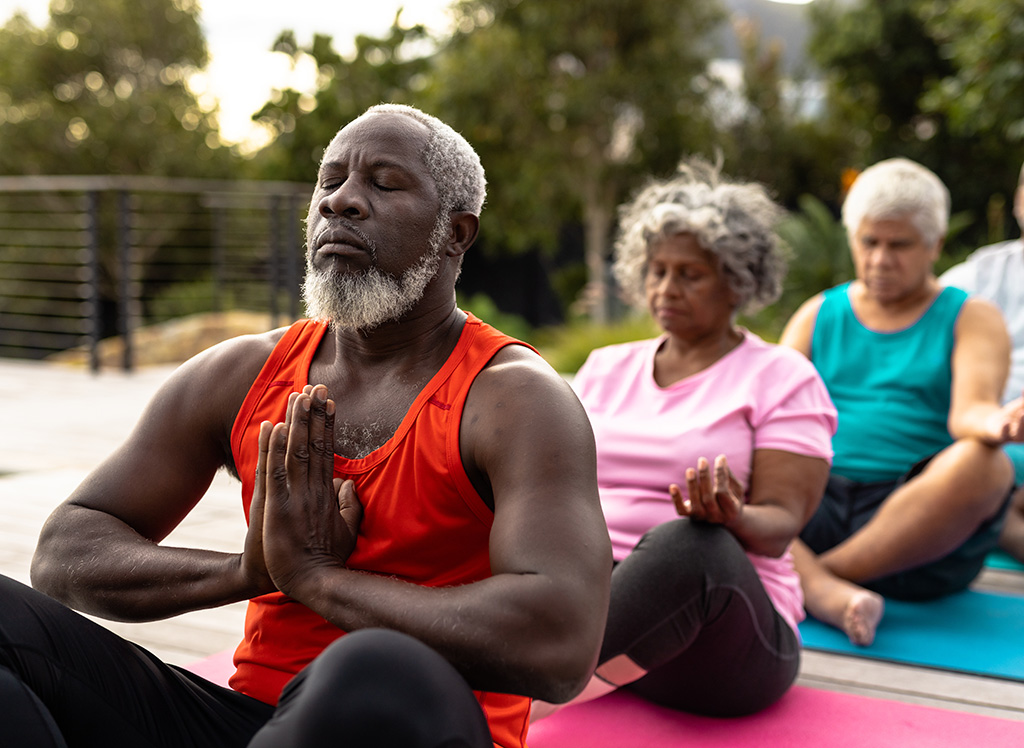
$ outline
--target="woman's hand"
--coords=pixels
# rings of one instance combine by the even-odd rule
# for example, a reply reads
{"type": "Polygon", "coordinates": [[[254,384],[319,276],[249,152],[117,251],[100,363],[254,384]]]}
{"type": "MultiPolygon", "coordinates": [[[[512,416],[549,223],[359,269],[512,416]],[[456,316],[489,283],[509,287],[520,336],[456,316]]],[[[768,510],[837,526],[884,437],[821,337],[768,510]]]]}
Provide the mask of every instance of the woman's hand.
{"type": "Polygon", "coordinates": [[[680,487],[676,484],[670,484],[669,491],[678,514],[699,521],[728,525],[739,519],[743,512],[744,502],[743,487],[728,467],[725,454],[716,457],[713,475],[707,459],[703,457],[699,458],[697,468],[688,468],[685,473],[687,488],[689,499],[684,499],[680,487]]]}

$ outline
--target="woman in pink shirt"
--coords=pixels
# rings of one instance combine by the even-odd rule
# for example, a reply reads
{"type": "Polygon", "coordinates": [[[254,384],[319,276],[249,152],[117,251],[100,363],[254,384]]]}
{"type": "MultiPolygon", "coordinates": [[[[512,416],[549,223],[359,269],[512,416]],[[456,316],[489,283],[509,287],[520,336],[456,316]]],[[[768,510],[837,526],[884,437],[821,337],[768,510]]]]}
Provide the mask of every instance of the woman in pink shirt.
{"type": "MultiPolygon", "coordinates": [[[[756,712],[777,700],[797,677],[800,647],[796,626],[803,616],[801,590],[789,553],[790,544],[817,507],[828,476],[836,414],[814,366],[796,352],[769,344],[734,323],[737,312],[776,300],[785,271],[774,226],[782,211],[757,184],[729,184],[710,165],[696,162],[682,167],[674,178],[651,184],[622,209],[614,270],[624,293],[651,313],[664,333],[655,339],[612,346],[594,351],[576,376],[575,386],[595,429],[602,504],[615,554],[610,615],[596,674],[578,702],[623,686],[656,703],[700,714],[728,717],[756,712]]],[[[542,716],[549,708],[537,704],[534,715],[542,716]]]]}

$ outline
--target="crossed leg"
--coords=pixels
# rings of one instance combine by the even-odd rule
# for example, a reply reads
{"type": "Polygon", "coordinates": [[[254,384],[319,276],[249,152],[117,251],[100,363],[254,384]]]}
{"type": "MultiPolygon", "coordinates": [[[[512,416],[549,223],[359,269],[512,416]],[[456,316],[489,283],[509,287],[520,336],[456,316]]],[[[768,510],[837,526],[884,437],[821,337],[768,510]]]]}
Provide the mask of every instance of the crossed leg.
{"type": "Polygon", "coordinates": [[[1001,548],[1019,561],[1024,562],[1024,485],[1020,485],[1013,496],[999,541],[1001,548]]]}
{"type": "Polygon", "coordinates": [[[868,522],[840,543],[818,555],[802,542],[795,542],[793,552],[795,565],[801,577],[807,610],[811,615],[844,631],[855,644],[866,645],[872,642],[883,613],[883,598],[862,585],[889,575],[916,568],[943,558],[961,546],[981,525],[999,512],[1012,485],[1013,468],[1002,451],[972,439],[958,441],[935,456],[920,473],[895,489],[882,503],[868,522]]]}

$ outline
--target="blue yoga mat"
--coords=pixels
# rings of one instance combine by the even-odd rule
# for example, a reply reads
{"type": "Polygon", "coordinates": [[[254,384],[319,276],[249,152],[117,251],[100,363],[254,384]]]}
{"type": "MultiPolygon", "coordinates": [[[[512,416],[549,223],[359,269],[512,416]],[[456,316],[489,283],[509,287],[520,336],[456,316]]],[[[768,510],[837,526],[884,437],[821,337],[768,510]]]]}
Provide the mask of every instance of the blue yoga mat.
{"type": "Polygon", "coordinates": [[[1024,572],[1024,565],[1017,561],[1004,551],[997,549],[989,553],[986,557],[985,562],[985,566],[989,568],[1002,570],[1019,571],[1024,572]]]}
{"type": "Polygon", "coordinates": [[[799,625],[805,648],[811,649],[1020,681],[1024,681],[1024,597],[999,593],[969,590],[939,600],[913,603],[887,599],[884,616],[871,646],[859,647],[851,644],[844,633],[811,618],[799,625]]]}

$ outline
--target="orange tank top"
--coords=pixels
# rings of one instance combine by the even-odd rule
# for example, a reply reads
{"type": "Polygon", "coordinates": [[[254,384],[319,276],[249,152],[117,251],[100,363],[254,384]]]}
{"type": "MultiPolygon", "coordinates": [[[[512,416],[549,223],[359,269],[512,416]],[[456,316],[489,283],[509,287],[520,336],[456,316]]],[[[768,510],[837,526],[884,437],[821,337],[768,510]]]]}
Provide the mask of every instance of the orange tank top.
{"type": "MultiPolygon", "coordinates": [[[[469,315],[453,353],[413,402],[395,434],[384,445],[360,460],[335,456],[334,476],[354,480],[364,513],[355,548],[348,560],[348,568],[384,575],[427,586],[450,586],[471,583],[491,576],[487,543],[494,515],[473,487],[463,467],[459,447],[459,429],[464,403],[474,378],[501,347],[518,342],[469,315]]],[[[236,670],[229,683],[235,690],[274,705],[287,681],[344,632],[301,604],[278,592],[251,599],[246,614],[244,637],[233,656],[236,670]]],[[[308,382],[309,365],[328,326],[321,320],[302,320],[292,325],[276,346],[247,394],[233,426],[230,445],[242,484],[243,507],[247,518],[253,490],[259,426],[262,421],[283,422],[289,393],[301,390],[308,382]]],[[[496,747],[523,748],[526,739],[530,700],[524,696],[477,691],[476,696],[485,712],[496,747]]]]}

